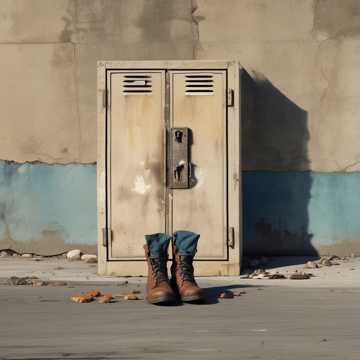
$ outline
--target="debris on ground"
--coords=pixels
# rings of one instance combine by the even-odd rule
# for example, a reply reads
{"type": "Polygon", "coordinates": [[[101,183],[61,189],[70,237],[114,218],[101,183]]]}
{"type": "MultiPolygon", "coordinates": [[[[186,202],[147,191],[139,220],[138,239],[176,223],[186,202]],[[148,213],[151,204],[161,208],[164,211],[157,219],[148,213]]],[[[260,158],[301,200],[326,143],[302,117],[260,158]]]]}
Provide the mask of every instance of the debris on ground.
{"type": "Polygon", "coordinates": [[[67,282],[63,281],[47,281],[39,278],[35,276],[29,276],[21,277],[13,276],[6,280],[8,285],[17,286],[31,286],[35,287],[48,286],[52,286],[56,287],[63,286],[67,286],[68,284],[67,282]]]}
{"type": "Polygon", "coordinates": [[[258,269],[249,275],[250,280],[251,279],[262,279],[269,276],[271,274],[263,269],[258,269]]]}
{"type": "Polygon", "coordinates": [[[48,286],[49,284],[49,282],[39,279],[33,279],[32,284],[32,286],[37,287],[48,286]]]}
{"type": "Polygon", "coordinates": [[[95,297],[93,298],[97,297],[102,296],[102,293],[98,290],[91,290],[85,293],[85,294],[91,297],[95,297]]]}
{"type": "Polygon", "coordinates": [[[81,260],[87,263],[97,263],[98,259],[97,261],[97,255],[91,254],[85,254],[81,256],[81,260]]]}
{"type": "Polygon", "coordinates": [[[86,303],[94,301],[97,298],[102,296],[101,292],[98,290],[91,290],[85,293],[71,296],[71,298],[70,298],[73,302],[80,303],[86,303]]]}
{"type": "Polygon", "coordinates": [[[73,249],[75,250],[71,250],[66,253],[66,258],[71,261],[73,261],[80,260],[81,258],[82,253],[81,250],[77,249],[73,249]]]}
{"type": "Polygon", "coordinates": [[[234,294],[233,292],[229,290],[226,290],[222,292],[218,295],[218,298],[223,299],[229,299],[234,298],[234,294]]]}
{"type": "Polygon", "coordinates": [[[33,286],[33,284],[38,282],[42,280],[35,276],[29,276],[21,277],[13,276],[8,279],[7,280],[7,284],[15,286],[33,286]]]}
{"type": "Polygon", "coordinates": [[[80,303],[87,303],[92,301],[95,299],[92,297],[90,297],[83,294],[79,294],[81,295],[75,295],[71,297],[71,299],[73,302],[80,303]]]}
{"type": "Polygon", "coordinates": [[[0,253],[0,257],[7,257],[16,256],[18,255],[15,250],[9,249],[2,249],[0,253]]]}
{"type": "Polygon", "coordinates": [[[335,255],[332,256],[324,256],[319,260],[319,264],[323,266],[328,266],[339,265],[339,262],[337,262],[343,260],[339,257],[335,255]]]}
{"type": "Polygon", "coordinates": [[[112,294],[105,294],[99,297],[98,298],[98,303],[101,304],[105,304],[113,302],[114,298],[113,298],[112,294]]]}
{"type": "Polygon", "coordinates": [[[141,300],[137,295],[141,293],[141,291],[139,290],[133,289],[135,290],[131,290],[129,293],[125,294],[120,294],[114,295],[114,297],[119,298],[125,300],[141,300]]]}
{"type": "Polygon", "coordinates": [[[266,278],[271,279],[286,279],[287,277],[279,272],[273,273],[271,273],[263,269],[258,269],[256,270],[248,276],[248,278],[253,279],[262,279],[266,278]]]}
{"type": "Polygon", "coordinates": [[[290,275],[289,279],[294,280],[299,280],[310,279],[312,275],[313,274],[311,274],[297,270],[296,270],[290,275]]]}
{"type": "Polygon", "coordinates": [[[284,279],[288,278],[284,275],[278,272],[271,274],[267,277],[270,279],[284,279]]]}
{"type": "Polygon", "coordinates": [[[33,255],[29,253],[25,253],[21,255],[23,258],[32,258],[33,256],[33,255]]]}
{"type": "Polygon", "coordinates": [[[116,302],[116,299],[131,300],[142,300],[137,294],[141,293],[140,292],[139,290],[132,290],[130,293],[124,294],[113,295],[108,293],[109,294],[103,294],[98,290],[92,290],[85,293],[75,295],[70,298],[73,302],[81,303],[85,303],[90,302],[96,300],[99,304],[103,304],[116,302]]]}
{"type": "Polygon", "coordinates": [[[140,299],[136,294],[132,293],[125,295],[123,299],[126,300],[140,300],[140,299]]]}
{"type": "Polygon", "coordinates": [[[305,264],[304,268],[309,269],[315,269],[320,268],[319,264],[317,262],[313,261],[309,261],[305,264]]]}

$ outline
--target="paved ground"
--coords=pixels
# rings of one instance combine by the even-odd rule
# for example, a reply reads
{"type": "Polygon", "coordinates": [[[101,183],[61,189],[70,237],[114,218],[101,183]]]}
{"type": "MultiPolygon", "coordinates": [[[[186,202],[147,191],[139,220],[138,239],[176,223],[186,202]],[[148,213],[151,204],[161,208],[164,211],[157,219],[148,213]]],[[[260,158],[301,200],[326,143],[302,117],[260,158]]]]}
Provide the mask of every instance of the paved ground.
{"type": "MultiPolygon", "coordinates": [[[[215,299],[206,305],[187,305],[172,307],[159,307],[150,305],[143,301],[122,301],[112,304],[75,304],[68,301],[70,294],[89,289],[89,286],[70,288],[41,288],[0,286],[0,359],[181,359],[280,359],[284,360],[311,359],[358,360],[360,356],[359,329],[360,289],[306,289],[279,287],[246,287],[246,293],[238,298],[223,300],[218,303],[215,299]]],[[[101,286],[103,291],[120,292],[124,286],[101,286]]]]}
{"type": "MultiPolygon", "coordinates": [[[[235,278],[200,279],[200,284],[207,289],[208,303],[203,305],[185,305],[168,307],[151,306],[144,301],[121,301],[111,304],[75,304],[68,299],[71,295],[94,288],[93,282],[97,281],[97,289],[115,294],[125,293],[133,289],[140,289],[143,294],[144,279],[101,279],[94,277],[94,267],[78,262],[68,266],[82,268],[82,276],[67,269],[57,269],[51,279],[73,278],[68,286],[56,287],[4,286],[4,278],[9,275],[33,275],[23,269],[33,263],[28,259],[19,259],[17,274],[11,271],[13,262],[0,259],[0,275],[3,279],[0,289],[0,360],[28,359],[174,359],[241,359],[302,360],[306,359],[337,360],[360,360],[359,332],[360,328],[360,284],[350,281],[354,286],[340,287],[328,280],[319,287],[313,279],[300,281],[277,280],[254,280],[235,278]],[[225,288],[246,291],[241,297],[217,301],[216,293],[225,288]],[[55,276],[57,272],[69,272],[65,275],[55,276]]],[[[49,274],[49,269],[41,262],[32,262],[43,268],[33,270],[37,276],[49,274]]],[[[55,268],[63,267],[57,262],[49,262],[55,268]]],[[[358,270],[348,270],[352,274],[358,270]]]]}
{"type": "MultiPolygon", "coordinates": [[[[295,270],[305,271],[314,274],[314,277],[307,281],[256,279],[247,279],[243,276],[239,277],[222,277],[206,278],[219,283],[226,281],[237,285],[241,279],[241,284],[246,285],[282,286],[291,287],[339,287],[360,287],[360,257],[354,258],[347,261],[339,261],[340,265],[328,267],[322,267],[318,269],[304,269],[304,263],[309,259],[302,257],[280,257],[278,258],[270,258],[266,267],[269,271],[273,273],[278,271],[286,275],[290,274],[295,270]]],[[[97,264],[87,264],[81,261],[76,261],[70,262],[63,258],[27,259],[19,257],[0,257],[0,285],[6,279],[11,276],[37,276],[45,280],[62,280],[76,282],[111,283],[116,283],[127,279],[122,278],[99,276],[96,274],[97,264]]],[[[137,282],[142,283],[145,278],[131,278],[131,282],[137,282]]]]}

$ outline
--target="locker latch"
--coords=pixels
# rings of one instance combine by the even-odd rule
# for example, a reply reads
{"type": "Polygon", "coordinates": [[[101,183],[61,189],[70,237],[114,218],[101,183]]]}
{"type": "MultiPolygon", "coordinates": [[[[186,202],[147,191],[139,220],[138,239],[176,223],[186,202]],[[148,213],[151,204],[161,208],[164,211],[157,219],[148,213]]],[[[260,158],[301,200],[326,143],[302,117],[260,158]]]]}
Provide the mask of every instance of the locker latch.
{"type": "Polygon", "coordinates": [[[190,187],[190,178],[191,168],[189,151],[190,149],[190,134],[191,130],[188,128],[172,128],[170,131],[170,149],[168,168],[168,183],[170,188],[177,189],[185,189],[190,187]]]}

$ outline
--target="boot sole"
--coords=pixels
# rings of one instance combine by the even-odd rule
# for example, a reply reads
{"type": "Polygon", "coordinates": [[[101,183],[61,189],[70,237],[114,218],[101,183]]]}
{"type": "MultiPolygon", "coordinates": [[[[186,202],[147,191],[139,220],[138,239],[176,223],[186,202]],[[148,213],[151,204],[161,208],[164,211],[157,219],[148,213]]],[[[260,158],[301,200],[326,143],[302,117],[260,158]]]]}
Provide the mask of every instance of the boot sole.
{"type": "Polygon", "coordinates": [[[145,299],[151,304],[172,304],[177,302],[178,300],[177,301],[176,297],[164,296],[162,297],[161,297],[153,299],[145,299]]]}

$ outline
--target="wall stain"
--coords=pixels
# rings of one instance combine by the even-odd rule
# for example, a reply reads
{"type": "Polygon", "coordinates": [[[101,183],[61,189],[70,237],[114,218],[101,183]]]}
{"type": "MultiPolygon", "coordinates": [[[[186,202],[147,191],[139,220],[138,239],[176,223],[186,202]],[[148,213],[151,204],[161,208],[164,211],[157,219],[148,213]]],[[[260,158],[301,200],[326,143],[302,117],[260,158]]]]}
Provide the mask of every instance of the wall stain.
{"type": "Polygon", "coordinates": [[[290,231],[285,227],[277,227],[267,222],[263,219],[262,219],[254,224],[253,237],[249,242],[246,251],[246,255],[256,255],[260,254],[265,255],[278,256],[287,255],[285,256],[307,255],[316,256],[319,254],[311,244],[311,240],[313,235],[308,233],[306,229],[296,232],[290,231]]]}
{"type": "Polygon", "coordinates": [[[76,2],[74,1],[69,1],[68,6],[66,10],[66,15],[61,18],[64,22],[64,27],[59,36],[59,41],[62,42],[71,42],[72,40],[72,35],[73,35],[76,24],[76,2]]]}
{"type": "Polygon", "coordinates": [[[332,38],[332,39],[341,37],[360,38],[360,2],[357,0],[315,0],[314,7],[314,18],[313,31],[327,34],[328,38],[332,38]]]}

